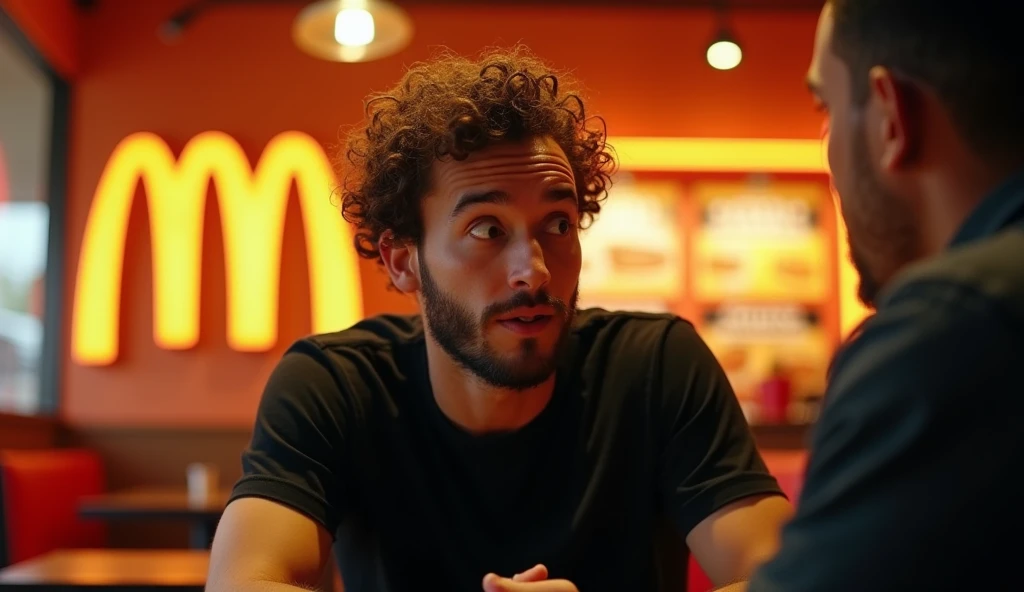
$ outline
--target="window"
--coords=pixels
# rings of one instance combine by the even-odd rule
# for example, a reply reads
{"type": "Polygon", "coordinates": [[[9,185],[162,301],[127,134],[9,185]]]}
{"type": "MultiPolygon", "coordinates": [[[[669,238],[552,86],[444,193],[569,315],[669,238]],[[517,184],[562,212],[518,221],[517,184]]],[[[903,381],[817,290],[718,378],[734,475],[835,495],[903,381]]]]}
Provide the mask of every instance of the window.
{"type": "Polygon", "coordinates": [[[54,219],[54,197],[63,198],[64,129],[67,88],[43,62],[4,13],[0,10],[0,413],[35,414],[52,411],[55,402],[57,359],[55,337],[59,335],[60,293],[60,221],[54,219]]]}

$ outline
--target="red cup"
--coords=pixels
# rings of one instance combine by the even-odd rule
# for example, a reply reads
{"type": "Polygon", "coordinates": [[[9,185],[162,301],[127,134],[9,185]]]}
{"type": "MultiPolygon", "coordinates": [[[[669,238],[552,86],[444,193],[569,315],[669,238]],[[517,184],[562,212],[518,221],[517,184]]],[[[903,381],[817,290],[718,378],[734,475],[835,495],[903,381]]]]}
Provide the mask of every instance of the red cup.
{"type": "Polygon", "coordinates": [[[791,384],[789,379],[783,376],[775,376],[764,381],[760,387],[760,406],[759,415],[761,420],[766,423],[788,423],[788,411],[791,398],[791,384]]]}

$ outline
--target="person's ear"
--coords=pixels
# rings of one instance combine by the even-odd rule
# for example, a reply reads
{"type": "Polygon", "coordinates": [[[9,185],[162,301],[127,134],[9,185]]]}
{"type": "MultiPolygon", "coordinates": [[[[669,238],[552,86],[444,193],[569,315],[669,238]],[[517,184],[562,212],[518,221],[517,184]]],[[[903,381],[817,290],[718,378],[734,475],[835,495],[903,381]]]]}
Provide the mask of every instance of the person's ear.
{"type": "Polygon", "coordinates": [[[415,245],[408,241],[395,241],[392,231],[386,231],[381,236],[378,242],[378,247],[382,261],[395,287],[403,293],[410,294],[417,292],[420,287],[418,257],[418,250],[415,245]]]}
{"type": "Polygon", "coordinates": [[[876,135],[868,140],[869,144],[880,146],[878,164],[884,170],[893,170],[905,167],[918,151],[921,140],[912,105],[914,96],[912,88],[898,80],[888,68],[877,66],[869,70],[870,105],[874,112],[869,120],[866,133],[876,135]]]}

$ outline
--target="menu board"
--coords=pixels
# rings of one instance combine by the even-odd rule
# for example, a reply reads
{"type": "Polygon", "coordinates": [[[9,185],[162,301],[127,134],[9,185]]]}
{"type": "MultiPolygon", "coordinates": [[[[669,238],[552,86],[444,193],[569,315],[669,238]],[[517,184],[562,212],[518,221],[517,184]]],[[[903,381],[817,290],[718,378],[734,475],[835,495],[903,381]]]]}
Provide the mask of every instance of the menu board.
{"type": "Polygon", "coordinates": [[[729,304],[709,309],[702,319],[700,330],[702,336],[723,367],[738,397],[742,400],[756,399],[759,386],[777,370],[792,380],[792,392],[795,399],[820,395],[824,391],[826,370],[830,360],[831,350],[829,332],[813,309],[795,304],[770,304],[766,305],[729,304]]]}
{"type": "Polygon", "coordinates": [[[824,392],[827,368],[834,350],[837,316],[833,301],[835,274],[833,211],[827,183],[813,180],[768,178],[724,180],[720,178],[639,179],[615,186],[593,225],[581,234],[583,262],[580,281],[580,307],[676,313],[691,319],[723,367],[745,411],[758,418],[762,385],[775,376],[785,377],[791,385],[790,421],[809,421],[802,410],[824,392]]]}
{"type": "Polygon", "coordinates": [[[598,216],[590,227],[581,232],[582,266],[580,281],[581,304],[596,305],[601,302],[644,304],[646,309],[660,309],[666,307],[666,302],[681,299],[684,282],[684,249],[683,231],[680,226],[681,188],[676,182],[642,182],[638,181],[613,187],[598,216]]]}
{"type": "Polygon", "coordinates": [[[827,236],[822,227],[822,207],[829,202],[820,183],[774,182],[757,185],[740,181],[732,182],[711,182],[694,183],[693,195],[700,214],[692,245],[695,299],[705,302],[718,302],[741,299],[750,301],[822,303],[829,295],[830,261],[827,236]]]}

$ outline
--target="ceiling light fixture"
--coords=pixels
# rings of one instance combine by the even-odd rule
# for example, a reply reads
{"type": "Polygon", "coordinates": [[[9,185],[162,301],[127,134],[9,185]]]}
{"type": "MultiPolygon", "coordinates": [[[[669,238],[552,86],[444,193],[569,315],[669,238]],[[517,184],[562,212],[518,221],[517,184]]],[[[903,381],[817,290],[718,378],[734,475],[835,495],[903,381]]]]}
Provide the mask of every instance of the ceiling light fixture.
{"type": "Polygon", "coordinates": [[[742,49],[728,27],[725,0],[721,0],[716,11],[716,16],[718,23],[718,32],[715,38],[707,48],[706,57],[708,64],[712,67],[719,70],[731,70],[740,64],[743,56],[742,49]]]}
{"type": "MultiPolygon", "coordinates": [[[[294,44],[307,54],[325,60],[343,62],[364,62],[384,58],[399,52],[409,44],[413,30],[412,22],[404,10],[386,0],[320,0],[309,4],[299,12],[293,23],[292,36],[294,44]]],[[[236,4],[266,4],[274,0],[197,0],[175,13],[160,26],[158,34],[166,43],[177,41],[188,27],[205,11],[218,5],[236,4]]],[[[287,0],[275,0],[283,3],[287,0]]]]}
{"type": "Polygon", "coordinates": [[[384,0],[322,0],[305,7],[296,18],[293,27],[293,40],[298,47],[310,55],[327,60],[343,62],[364,62],[379,59],[395,54],[407,46],[412,36],[412,23],[405,11],[392,3],[384,0]]]}

